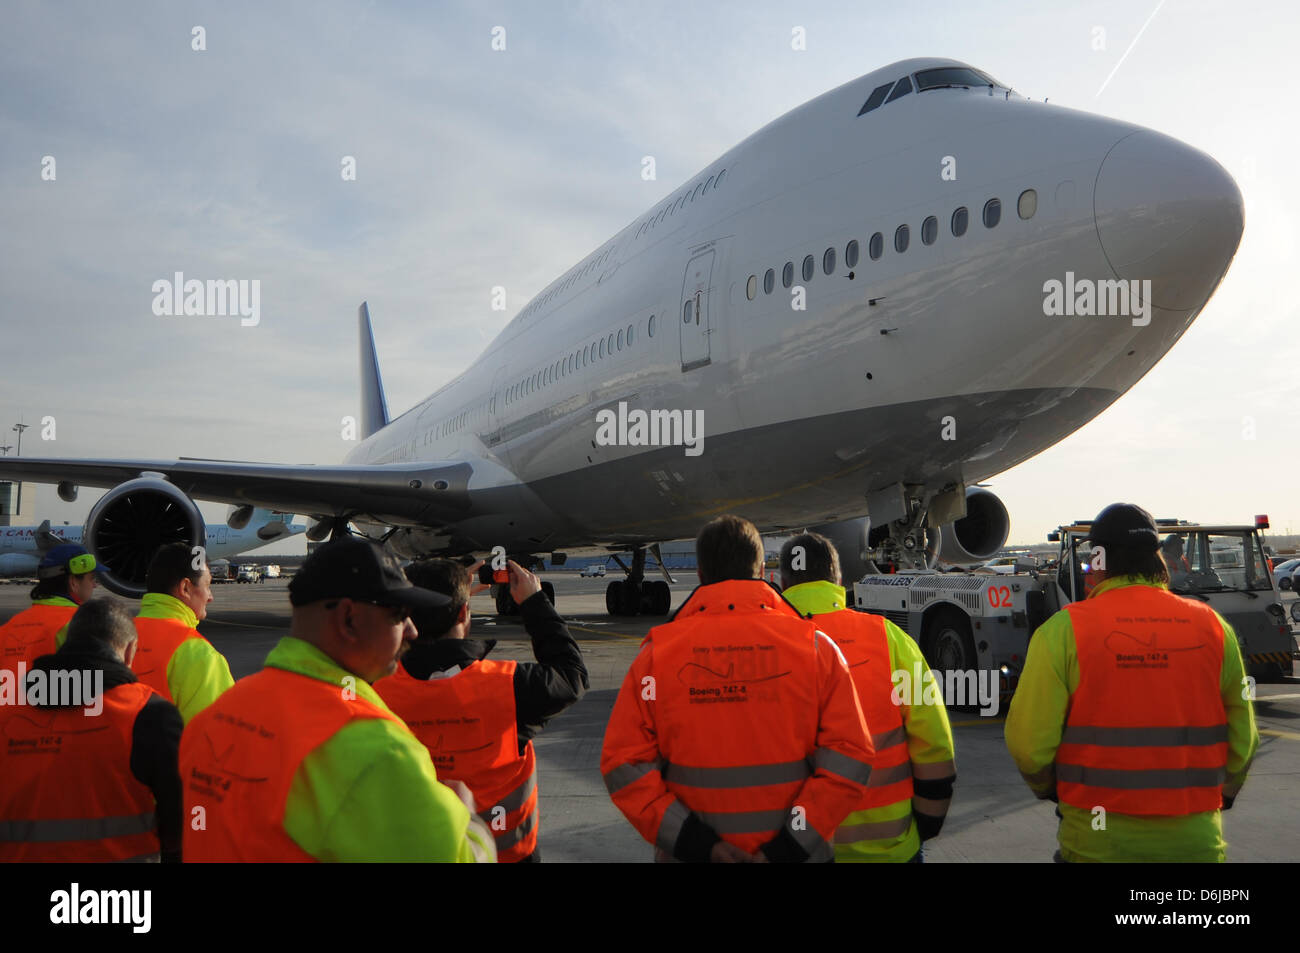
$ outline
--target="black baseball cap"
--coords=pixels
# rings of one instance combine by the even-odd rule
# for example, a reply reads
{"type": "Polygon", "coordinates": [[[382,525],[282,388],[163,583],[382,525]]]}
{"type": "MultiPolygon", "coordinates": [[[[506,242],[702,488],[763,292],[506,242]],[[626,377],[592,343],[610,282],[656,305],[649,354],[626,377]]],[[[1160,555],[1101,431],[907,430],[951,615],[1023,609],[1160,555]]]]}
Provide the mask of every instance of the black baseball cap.
{"type": "Polygon", "coordinates": [[[1156,523],[1150,513],[1135,504],[1116,503],[1104,508],[1093,522],[1089,534],[1084,537],[1097,545],[1155,551],[1160,543],[1156,523]]]}
{"type": "Polygon", "coordinates": [[[371,541],[356,537],[348,537],[323,544],[308,557],[289,585],[290,602],[295,607],[329,599],[349,598],[383,605],[416,609],[432,609],[451,604],[448,596],[411,585],[396,558],[371,541]]]}

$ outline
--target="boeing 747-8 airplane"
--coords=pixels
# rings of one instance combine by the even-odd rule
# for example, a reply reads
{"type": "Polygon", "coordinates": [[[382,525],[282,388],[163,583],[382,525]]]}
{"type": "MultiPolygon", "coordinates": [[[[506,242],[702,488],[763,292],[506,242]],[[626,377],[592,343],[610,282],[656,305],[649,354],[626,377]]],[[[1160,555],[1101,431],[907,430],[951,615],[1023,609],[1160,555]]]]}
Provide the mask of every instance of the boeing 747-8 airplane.
{"type": "MultiPolygon", "coordinates": [[[[910,566],[935,558],[983,559],[1003,545],[1009,524],[1001,501],[975,484],[1038,454],[1094,418],[1153,367],[1199,314],[1232,261],[1244,227],[1242,195],[1218,162],[1192,147],[1132,124],[1026,99],[979,69],[949,59],[921,58],[895,63],[832,90],[778,118],[721,156],[566,272],[523,308],[466,371],[395,420],[388,419],[366,306],[361,305],[362,440],[342,465],[312,467],[215,461],[1,459],[0,476],[57,482],[65,499],[81,484],[112,487],[88,518],[87,537],[97,546],[106,527],[127,525],[134,500],[157,497],[155,536],[202,538],[202,522],[186,495],[313,514],[316,537],[354,523],[404,554],[482,552],[498,545],[519,558],[596,546],[635,552],[628,579],[609,583],[611,612],[667,612],[668,586],[644,579],[645,551],[661,541],[690,537],[714,514],[738,511],[766,532],[816,525],[837,540],[850,577],[872,557],[910,566]]],[[[122,592],[140,584],[106,557],[122,592]]]]}

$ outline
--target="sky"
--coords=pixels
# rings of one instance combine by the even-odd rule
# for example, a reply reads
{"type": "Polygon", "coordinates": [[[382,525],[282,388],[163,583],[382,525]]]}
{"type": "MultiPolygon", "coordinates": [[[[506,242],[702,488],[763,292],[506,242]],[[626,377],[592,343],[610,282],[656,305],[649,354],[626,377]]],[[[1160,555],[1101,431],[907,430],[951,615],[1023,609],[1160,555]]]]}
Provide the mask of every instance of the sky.
{"type": "MultiPolygon", "coordinates": [[[[368,299],[390,411],[395,417],[464,369],[535,293],[730,147],[781,114],[853,78],[909,56],[963,59],[1029,96],[1141,124],[1206,150],[1234,176],[1246,201],[1246,229],[1233,266],[1200,318],[1151,373],[1084,429],[989,483],[1011,511],[1011,543],[1041,542],[1051,528],[1125,499],[1162,516],[1235,523],[1266,512],[1279,532],[1300,528],[1300,377],[1300,305],[1291,291],[1300,216],[1292,50],[1300,9],[1284,2],[979,3],[380,3],[7,3],[0,13],[0,282],[4,316],[0,352],[0,444],[16,445],[12,424],[25,421],[22,455],[163,458],[190,456],[292,463],[338,463],[347,451],[339,422],[359,410],[356,306],[368,299]],[[260,318],[156,316],[153,283],[175,274],[260,281],[260,318]],[[655,156],[656,180],[641,178],[645,155],[655,156]],[[506,310],[491,309],[496,286],[506,288],[506,310]]],[[[99,491],[85,489],[73,505],[38,487],[35,518],[81,522],[99,491]]],[[[207,519],[221,519],[225,506],[204,504],[207,519]]]]}

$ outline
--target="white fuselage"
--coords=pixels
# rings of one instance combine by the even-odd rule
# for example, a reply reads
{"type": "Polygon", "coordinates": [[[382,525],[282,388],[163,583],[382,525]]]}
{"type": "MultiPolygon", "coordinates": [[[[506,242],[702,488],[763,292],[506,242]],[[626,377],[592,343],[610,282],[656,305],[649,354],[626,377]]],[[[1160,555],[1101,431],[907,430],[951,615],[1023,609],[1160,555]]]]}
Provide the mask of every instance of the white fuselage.
{"type": "Polygon", "coordinates": [[[1139,127],[1022,98],[1002,88],[945,88],[912,93],[858,116],[873,88],[909,73],[953,60],[910,60],[862,77],[787,113],[727,152],[557,280],[522,310],[464,373],[359,445],[348,462],[471,462],[471,490],[498,489],[514,508],[510,518],[470,515],[457,533],[540,548],[682,537],[719,512],[752,513],[763,530],[862,515],[866,493],[897,483],[939,486],[977,482],[1028,458],[1084,424],[1141,378],[1173,345],[1217,286],[1241,233],[1188,249],[1153,238],[1168,254],[1134,258],[1145,216],[1163,222],[1188,203],[1231,204],[1235,186],[1208,156],[1139,127]],[[1148,325],[1123,317],[1047,316],[1044,283],[1067,274],[1090,280],[1148,277],[1156,281],[1148,325]],[[691,457],[682,447],[611,445],[597,440],[597,413],[618,406],[703,413],[703,452],[691,457]],[[989,199],[1000,200],[1000,221],[988,228],[981,219],[989,199]],[[1108,156],[1124,140],[1134,143],[1101,175],[1108,156]],[[954,236],[953,214],[967,209],[965,234],[954,236]],[[895,250],[897,228],[909,229],[907,249],[895,250]],[[844,264],[850,242],[857,242],[857,264],[844,264]],[[870,253],[875,232],[884,246],[877,260],[870,253]],[[937,218],[937,236],[923,233],[929,216],[937,218]],[[793,288],[783,286],[787,261],[793,265],[793,288]]]}

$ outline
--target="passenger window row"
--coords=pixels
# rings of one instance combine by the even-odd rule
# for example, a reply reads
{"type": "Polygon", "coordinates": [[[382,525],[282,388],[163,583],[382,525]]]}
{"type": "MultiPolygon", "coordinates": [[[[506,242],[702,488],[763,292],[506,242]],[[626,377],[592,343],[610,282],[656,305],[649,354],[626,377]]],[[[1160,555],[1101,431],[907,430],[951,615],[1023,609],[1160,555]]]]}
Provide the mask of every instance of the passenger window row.
{"type": "Polygon", "coordinates": [[[640,224],[633,239],[638,239],[663,221],[666,217],[670,217],[686,206],[720,188],[727,170],[724,168],[715,175],[710,175],[707,180],[703,179],[692,188],[688,188],[674,200],[669,202],[656,213],[652,212],[648,218],[640,224]]]}
{"type": "Polygon", "coordinates": [[[615,248],[611,246],[599,255],[594,257],[582,266],[574,269],[560,283],[532,302],[518,315],[518,321],[523,319],[548,305],[569,289],[577,282],[582,280],[595,271],[602,269],[614,252],[615,248]]]}
{"type": "MultiPolygon", "coordinates": [[[[1020,194],[1017,205],[1018,216],[1023,220],[1031,219],[1037,210],[1037,197],[1035,189],[1028,189],[1020,194]]],[[[1001,200],[995,197],[988,200],[983,207],[982,220],[986,229],[996,228],[1001,218],[1001,200]]],[[[956,209],[950,219],[950,230],[953,237],[960,238],[967,232],[970,211],[964,206],[956,209]]],[[[921,240],[924,245],[932,245],[937,241],[940,225],[936,216],[925,217],[921,225],[921,240]]],[[[893,243],[896,253],[905,253],[910,245],[910,226],[902,224],[895,229],[893,243]]],[[[878,260],[883,256],[884,238],[882,232],[874,232],[868,240],[867,254],[872,261],[878,260]]],[[[854,239],[848,242],[844,250],[844,267],[851,270],[858,266],[860,250],[858,241],[854,239]]],[[[799,265],[799,273],[805,283],[812,280],[816,273],[817,267],[815,256],[808,253],[799,265]]],[[[821,271],[828,276],[836,271],[837,249],[829,246],[822,255],[821,271]]],[[[781,287],[788,289],[794,285],[795,262],[787,261],[781,271],[781,287]]],[[[776,274],[774,268],[767,268],[761,280],[763,294],[770,295],[774,292],[776,274]]],[[[759,277],[751,273],[746,284],[747,299],[751,301],[758,297],[759,277]]]]}
{"type": "Polygon", "coordinates": [[[447,418],[435,427],[426,431],[422,442],[426,445],[456,433],[483,415],[492,413],[495,409],[495,398],[490,398],[481,402],[477,407],[464,409],[461,413],[447,418]]]}
{"type": "MultiPolygon", "coordinates": [[[[637,338],[637,323],[630,323],[625,328],[620,327],[559,359],[505,389],[503,393],[506,406],[559,381],[587,366],[632,346],[637,338]]],[[[646,323],[646,336],[653,339],[656,328],[656,315],[650,315],[646,323]]]]}

